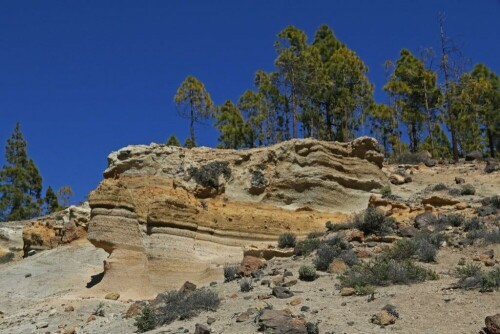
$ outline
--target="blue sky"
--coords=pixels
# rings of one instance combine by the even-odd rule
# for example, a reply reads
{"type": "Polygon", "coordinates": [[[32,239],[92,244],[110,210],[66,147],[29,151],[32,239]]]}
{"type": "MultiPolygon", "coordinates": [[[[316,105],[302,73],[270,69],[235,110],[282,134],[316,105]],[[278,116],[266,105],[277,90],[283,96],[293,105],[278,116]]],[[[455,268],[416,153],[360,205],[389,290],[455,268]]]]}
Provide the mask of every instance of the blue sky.
{"type": "MultiPolygon", "coordinates": [[[[304,30],[311,41],[318,26],[324,22],[333,29],[337,37],[355,51],[370,68],[369,77],[376,87],[375,99],[381,102],[386,98],[381,89],[386,79],[382,65],[387,59],[396,59],[402,47],[417,52],[420,47],[439,47],[438,12],[446,12],[446,31],[462,45],[463,53],[474,62],[483,62],[498,74],[500,69],[500,2],[496,0],[414,1],[395,0],[381,1],[135,1],[14,1],[0,0],[0,145],[3,165],[3,148],[17,121],[21,122],[22,130],[28,142],[28,152],[38,165],[46,186],[51,185],[56,189],[63,185],[71,185],[76,194],[72,201],[77,202],[98,185],[107,163],[105,158],[112,151],[130,144],[146,144],[165,141],[173,132],[183,141],[188,135],[188,122],[177,116],[173,99],[176,89],[187,75],[194,75],[204,82],[216,103],[221,104],[227,99],[235,100],[247,89],[251,88],[256,69],[272,70],[275,56],[273,45],[277,33],[290,23],[304,30]]],[[[197,137],[200,144],[211,146],[216,144],[217,133],[209,127],[198,127],[197,137]]]]}

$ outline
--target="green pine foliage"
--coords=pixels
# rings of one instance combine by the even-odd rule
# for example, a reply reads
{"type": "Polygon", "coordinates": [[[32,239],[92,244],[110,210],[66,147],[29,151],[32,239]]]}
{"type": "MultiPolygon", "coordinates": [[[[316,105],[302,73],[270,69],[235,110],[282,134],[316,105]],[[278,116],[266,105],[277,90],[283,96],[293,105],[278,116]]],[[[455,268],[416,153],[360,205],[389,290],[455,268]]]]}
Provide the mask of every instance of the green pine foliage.
{"type": "Polygon", "coordinates": [[[240,148],[244,145],[245,141],[246,126],[242,116],[238,109],[231,101],[227,100],[223,105],[218,108],[216,126],[220,133],[219,141],[222,145],[223,148],[229,148],[236,149],[240,148]]]}
{"type": "Polygon", "coordinates": [[[62,208],[59,204],[57,195],[56,195],[51,186],[50,185],[47,189],[44,200],[45,204],[45,212],[46,214],[50,214],[61,210],[62,208]]]}
{"type": "Polygon", "coordinates": [[[191,148],[196,146],[195,133],[195,124],[202,122],[213,117],[213,103],[211,98],[203,83],[193,76],[188,76],[180,85],[174,98],[174,101],[177,106],[179,115],[190,120],[190,140],[189,145],[184,145],[191,148]]]}
{"type": "Polygon", "coordinates": [[[20,124],[17,122],[14,132],[7,141],[5,156],[6,163],[0,171],[0,221],[19,220],[33,218],[41,213],[41,205],[43,201],[41,197],[42,187],[42,178],[39,173],[38,169],[33,160],[28,157],[27,150],[27,143],[24,138],[20,128],[20,124]]]}
{"type": "Polygon", "coordinates": [[[173,146],[180,147],[181,145],[176,136],[172,134],[168,139],[166,143],[167,146],[173,146]]]}

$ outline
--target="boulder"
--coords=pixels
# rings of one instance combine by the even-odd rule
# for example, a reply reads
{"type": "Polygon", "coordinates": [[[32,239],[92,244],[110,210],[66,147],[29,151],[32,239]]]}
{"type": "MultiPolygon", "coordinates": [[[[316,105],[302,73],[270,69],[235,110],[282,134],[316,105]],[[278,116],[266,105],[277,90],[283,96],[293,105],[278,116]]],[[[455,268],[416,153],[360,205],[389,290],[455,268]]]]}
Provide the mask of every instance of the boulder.
{"type": "Polygon", "coordinates": [[[240,264],[239,271],[240,276],[244,276],[247,277],[252,276],[253,273],[264,267],[264,261],[260,259],[253,256],[246,255],[243,259],[240,264]]]}
{"type": "Polygon", "coordinates": [[[433,195],[422,199],[422,204],[428,204],[437,207],[450,205],[454,205],[460,202],[459,200],[451,198],[446,196],[437,195],[433,195]]]}
{"type": "Polygon", "coordinates": [[[500,170],[500,164],[497,162],[492,160],[488,160],[485,167],[484,171],[487,173],[492,173],[500,170]]]}
{"type": "Polygon", "coordinates": [[[107,294],[106,294],[104,298],[110,300],[118,300],[120,298],[120,294],[116,292],[111,292],[107,294]]]}
{"type": "Polygon", "coordinates": [[[465,161],[470,161],[481,160],[483,156],[483,154],[481,152],[477,151],[473,151],[468,153],[465,155],[465,161]]]}
{"type": "Polygon", "coordinates": [[[308,334],[304,319],[292,318],[288,312],[284,310],[279,310],[265,309],[262,313],[258,319],[258,324],[261,331],[271,330],[272,334],[308,334]]]}
{"type": "Polygon", "coordinates": [[[293,297],[294,295],[288,288],[280,286],[275,286],[272,290],[272,295],[279,299],[285,299],[293,297]]]}
{"type": "Polygon", "coordinates": [[[397,319],[394,315],[385,310],[381,310],[380,312],[372,316],[371,322],[377,325],[383,326],[387,326],[395,323],[397,319]]]}
{"type": "Polygon", "coordinates": [[[195,284],[188,281],[186,281],[179,290],[179,292],[184,293],[195,291],[197,287],[195,284]]]}
{"type": "Polygon", "coordinates": [[[492,316],[487,316],[485,319],[485,324],[489,334],[500,334],[500,313],[497,314],[492,316]]]}
{"type": "Polygon", "coordinates": [[[402,176],[398,174],[391,174],[389,178],[389,180],[392,184],[397,185],[401,185],[405,183],[405,177],[402,176]]]}
{"type": "Polygon", "coordinates": [[[195,326],[195,329],[194,334],[210,334],[211,332],[211,330],[206,326],[202,324],[197,323],[195,326]]]}
{"type": "Polygon", "coordinates": [[[430,159],[426,160],[424,164],[425,164],[425,166],[432,168],[430,167],[435,167],[437,165],[437,161],[434,159],[430,159]]]}

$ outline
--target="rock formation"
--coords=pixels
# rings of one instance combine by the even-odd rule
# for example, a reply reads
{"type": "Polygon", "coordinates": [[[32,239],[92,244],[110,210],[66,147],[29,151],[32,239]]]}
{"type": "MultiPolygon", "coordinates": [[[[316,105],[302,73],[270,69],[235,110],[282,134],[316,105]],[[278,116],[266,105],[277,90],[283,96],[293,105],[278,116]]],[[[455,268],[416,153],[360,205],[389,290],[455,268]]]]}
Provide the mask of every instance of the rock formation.
{"type": "Polygon", "coordinates": [[[110,154],[103,182],[90,194],[91,218],[88,237],[93,244],[106,250],[111,255],[105,264],[105,274],[102,282],[96,287],[108,291],[117,291],[125,297],[149,297],[168,288],[177,288],[186,280],[201,283],[221,277],[223,263],[236,263],[241,260],[244,246],[268,247],[269,243],[274,243],[280,233],[288,231],[303,235],[313,230],[323,229],[326,221],[340,221],[355,210],[366,207],[371,191],[383,187],[388,181],[381,169],[383,157],[377,150],[377,143],[373,138],[363,137],[348,143],[323,142],[309,139],[292,140],[269,147],[244,150],[228,150],[204,148],[188,149],[157,144],[126,147],[110,154]]]}
{"type": "Polygon", "coordinates": [[[61,211],[45,216],[40,217],[33,220],[27,225],[23,229],[22,235],[24,256],[28,256],[31,251],[51,249],[59,245],[69,243],[75,240],[87,238],[87,225],[90,219],[90,208],[88,202],[84,202],[81,206],[71,206],[61,211]]]}

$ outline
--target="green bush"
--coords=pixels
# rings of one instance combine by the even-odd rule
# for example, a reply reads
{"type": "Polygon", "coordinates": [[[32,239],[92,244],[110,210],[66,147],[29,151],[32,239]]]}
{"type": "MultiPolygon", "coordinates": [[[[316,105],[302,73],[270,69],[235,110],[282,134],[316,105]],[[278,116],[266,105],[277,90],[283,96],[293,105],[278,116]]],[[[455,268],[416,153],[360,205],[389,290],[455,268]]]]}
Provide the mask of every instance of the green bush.
{"type": "Polygon", "coordinates": [[[437,255],[438,247],[427,240],[423,238],[419,238],[411,239],[405,238],[395,242],[393,246],[385,251],[384,254],[387,257],[398,261],[411,259],[414,258],[424,262],[434,262],[437,255]]]}
{"type": "Polygon", "coordinates": [[[156,298],[161,306],[156,309],[155,313],[157,320],[157,326],[168,324],[178,319],[182,320],[189,319],[197,315],[203,311],[216,311],[220,304],[220,300],[216,292],[208,289],[199,289],[189,292],[171,291],[166,293],[160,294],[156,298]]]}
{"type": "Polygon", "coordinates": [[[360,263],[352,267],[340,276],[342,286],[347,287],[380,286],[384,286],[394,284],[407,284],[437,279],[438,275],[433,271],[419,266],[415,264],[410,260],[398,261],[393,259],[383,258],[378,258],[366,263],[360,263]]]}
{"type": "Polygon", "coordinates": [[[343,260],[348,265],[352,265],[357,262],[357,258],[354,252],[350,248],[350,244],[345,240],[337,236],[327,239],[321,242],[317,250],[316,255],[314,262],[316,269],[322,271],[326,271],[333,260],[339,258],[343,260]]]}
{"type": "Polygon", "coordinates": [[[386,218],[384,212],[379,209],[372,207],[368,207],[365,211],[358,214],[354,216],[353,223],[354,227],[355,227],[362,231],[366,234],[384,235],[390,233],[392,229],[394,221],[390,218],[386,218]]]}
{"type": "Polygon", "coordinates": [[[226,264],[223,269],[224,273],[225,282],[229,282],[232,281],[237,278],[239,269],[239,265],[235,264],[226,264]]]}
{"type": "Polygon", "coordinates": [[[153,311],[150,307],[146,305],[143,309],[141,313],[136,317],[134,325],[137,327],[137,332],[141,333],[146,332],[152,330],[156,328],[156,323],[157,321],[156,316],[153,311]]]}
{"type": "Polygon", "coordinates": [[[304,256],[309,254],[316,250],[319,246],[320,244],[320,240],[318,239],[306,239],[297,242],[294,249],[294,254],[298,256],[304,256]]]}
{"type": "Polygon", "coordinates": [[[497,268],[489,272],[484,272],[482,269],[481,264],[472,264],[474,263],[455,268],[454,275],[459,279],[458,286],[463,289],[474,289],[478,288],[482,291],[489,291],[500,288],[500,268],[497,268]]]}
{"type": "Polygon", "coordinates": [[[296,243],[296,236],[295,234],[290,232],[287,232],[280,235],[278,241],[278,247],[281,248],[290,248],[295,247],[296,243]]]}
{"type": "Polygon", "coordinates": [[[309,233],[308,232],[307,239],[315,239],[323,237],[326,234],[322,231],[313,231],[309,233]]]}
{"type": "Polygon", "coordinates": [[[248,278],[245,278],[240,281],[240,291],[243,292],[248,292],[252,290],[253,289],[252,280],[248,278]]]}
{"type": "Polygon", "coordinates": [[[384,185],[380,190],[380,192],[383,198],[390,196],[392,193],[392,191],[390,185],[384,185]]]}
{"type": "Polygon", "coordinates": [[[450,225],[451,226],[458,227],[462,225],[466,222],[466,220],[464,216],[460,214],[450,214],[446,215],[443,215],[438,218],[437,223],[440,225],[446,226],[450,225]]]}
{"type": "Polygon", "coordinates": [[[315,266],[307,265],[302,265],[299,269],[299,279],[305,281],[313,281],[317,278],[316,269],[313,267],[315,266]]]}
{"type": "Polygon", "coordinates": [[[473,186],[469,184],[466,184],[461,187],[461,195],[474,195],[476,190],[475,190],[474,186],[473,186]]]}
{"type": "Polygon", "coordinates": [[[448,187],[443,183],[439,183],[437,184],[433,187],[433,191],[443,191],[448,189],[448,187]]]}
{"type": "Polygon", "coordinates": [[[334,224],[330,221],[328,221],[325,225],[329,232],[336,232],[341,230],[345,230],[349,229],[354,228],[354,225],[351,223],[346,223],[334,224]]]}

